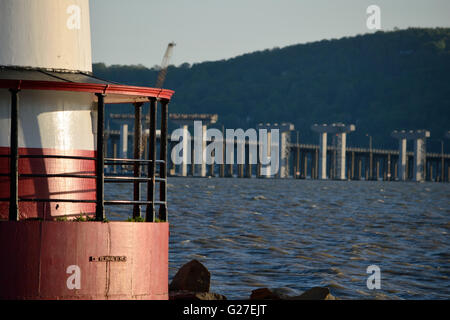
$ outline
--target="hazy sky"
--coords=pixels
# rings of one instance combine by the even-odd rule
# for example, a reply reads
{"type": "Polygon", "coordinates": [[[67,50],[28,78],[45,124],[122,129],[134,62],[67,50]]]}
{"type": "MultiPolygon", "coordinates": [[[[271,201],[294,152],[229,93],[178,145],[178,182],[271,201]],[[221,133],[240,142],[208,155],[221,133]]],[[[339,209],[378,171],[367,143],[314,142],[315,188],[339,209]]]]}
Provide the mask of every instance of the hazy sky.
{"type": "Polygon", "coordinates": [[[173,41],[177,43],[171,63],[177,65],[186,62],[191,63],[224,59],[250,52],[270,48],[372,32],[366,28],[366,8],[373,3],[381,8],[381,30],[391,30],[395,27],[403,28],[412,27],[450,27],[450,0],[256,0],[90,0],[90,8],[93,61],[109,64],[142,64],[149,67],[160,63],[168,42],[173,41]]]}

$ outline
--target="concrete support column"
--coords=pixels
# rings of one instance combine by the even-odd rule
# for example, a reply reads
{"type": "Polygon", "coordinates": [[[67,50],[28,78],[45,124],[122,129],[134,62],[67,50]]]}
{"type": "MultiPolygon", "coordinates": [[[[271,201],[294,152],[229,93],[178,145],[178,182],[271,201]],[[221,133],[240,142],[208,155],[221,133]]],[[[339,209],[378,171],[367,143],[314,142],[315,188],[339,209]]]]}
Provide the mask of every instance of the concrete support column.
{"type": "Polygon", "coordinates": [[[223,127],[222,129],[222,134],[223,144],[222,142],[223,149],[222,162],[219,166],[219,177],[221,177],[221,178],[225,177],[225,170],[226,154],[226,150],[225,133],[223,127]]]}
{"type": "Polygon", "coordinates": [[[361,180],[362,178],[362,160],[360,156],[358,158],[358,180],[361,180]]]}
{"type": "Polygon", "coordinates": [[[271,161],[270,165],[263,165],[262,168],[264,175],[268,177],[268,173],[273,176],[281,178],[288,178],[290,173],[289,172],[290,144],[290,137],[291,133],[294,129],[294,125],[290,123],[280,123],[282,124],[274,123],[275,124],[267,123],[265,124],[261,123],[258,125],[258,129],[263,129],[267,130],[267,136],[269,148],[268,152],[271,158],[274,157],[271,161]],[[279,136],[278,141],[274,140],[273,139],[274,145],[272,146],[272,130],[278,130],[279,136]],[[275,146],[278,145],[278,159],[275,158],[276,154],[272,155],[271,154],[272,147],[277,147],[275,146]],[[278,163],[278,172],[269,173],[275,170],[278,163]]]}
{"type": "Polygon", "coordinates": [[[182,156],[182,162],[179,167],[179,174],[182,176],[187,176],[188,169],[188,159],[189,155],[188,154],[189,146],[191,142],[188,138],[189,134],[188,127],[188,125],[183,125],[182,128],[183,132],[182,145],[183,148],[181,158],[182,156]]]}
{"type": "Polygon", "coordinates": [[[182,129],[183,133],[183,137],[187,137],[188,129],[189,125],[194,127],[194,133],[190,140],[188,139],[183,139],[183,150],[187,150],[182,155],[182,163],[180,166],[180,176],[187,176],[188,172],[188,159],[190,155],[191,164],[190,167],[191,175],[194,176],[197,171],[201,177],[206,177],[207,173],[206,155],[207,137],[207,125],[216,123],[218,119],[218,114],[177,114],[173,113],[169,115],[170,121],[179,125],[182,129]],[[189,146],[191,146],[191,155],[188,154],[189,146]]]}
{"type": "Polygon", "coordinates": [[[201,178],[202,177],[206,177],[207,169],[206,161],[206,157],[207,137],[207,127],[208,126],[204,125],[202,127],[202,139],[201,143],[202,147],[202,155],[201,153],[202,161],[200,171],[201,178]]]}
{"type": "Polygon", "coordinates": [[[399,159],[398,163],[399,175],[399,179],[404,182],[407,178],[407,158],[406,154],[407,150],[407,140],[405,139],[399,139],[399,159]]]}
{"type": "Polygon", "coordinates": [[[303,169],[301,175],[302,178],[306,179],[308,174],[307,169],[308,171],[307,166],[307,153],[306,149],[303,153],[302,159],[303,169]]]}
{"type": "Polygon", "coordinates": [[[244,166],[243,164],[239,164],[237,165],[238,169],[238,177],[240,178],[244,178],[244,166]]]}
{"type": "Polygon", "coordinates": [[[388,181],[392,180],[391,177],[391,155],[392,154],[388,153],[387,158],[387,179],[388,181]]]}
{"type": "Polygon", "coordinates": [[[418,138],[415,140],[414,147],[414,180],[418,182],[420,181],[424,181],[425,177],[425,167],[426,161],[425,142],[425,138],[418,138]]]}
{"type": "Polygon", "coordinates": [[[336,167],[335,168],[336,160],[336,150],[334,149],[331,153],[329,158],[330,162],[329,171],[329,177],[332,178],[335,176],[334,171],[335,173],[336,167]]]}
{"type": "Polygon", "coordinates": [[[123,159],[127,158],[128,150],[128,124],[122,124],[121,128],[120,129],[120,149],[119,147],[120,153],[120,158],[124,158],[123,159]]]}
{"type": "Polygon", "coordinates": [[[394,162],[394,167],[393,171],[394,175],[394,180],[397,180],[398,176],[397,171],[398,173],[398,161],[396,162],[394,162]]]}
{"type": "Polygon", "coordinates": [[[195,169],[193,176],[196,172],[202,177],[206,177],[206,149],[207,139],[206,135],[207,131],[207,125],[200,125],[199,122],[194,122],[194,139],[193,158],[192,158],[195,169]]]}
{"type": "Polygon", "coordinates": [[[369,160],[368,157],[365,161],[365,180],[369,180],[369,168],[368,164],[369,160]]]}
{"type": "Polygon", "coordinates": [[[405,180],[409,180],[410,176],[410,157],[408,156],[406,156],[406,160],[405,173],[405,180]]]}
{"type": "Polygon", "coordinates": [[[352,155],[351,158],[351,167],[349,179],[354,180],[355,178],[355,152],[352,152],[351,155],[352,155]]]}
{"type": "Polygon", "coordinates": [[[209,175],[212,177],[216,176],[215,175],[215,151],[214,149],[211,155],[211,161],[212,159],[210,166],[210,171],[209,175]]]}
{"type": "Polygon", "coordinates": [[[228,167],[227,177],[233,177],[234,171],[233,173],[234,169],[233,171],[234,167],[234,164],[229,164],[228,167]]]}
{"type": "Polygon", "coordinates": [[[345,171],[346,165],[346,134],[347,133],[343,132],[337,134],[337,146],[336,155],[337,157],[335,175],[335,179],[340,180],[345,180],[346,178],[346,169],[345,171]]]}
{"type": "Polygon", "coordinates": [[[311,175],[311,178],[314,179],[318,179],[318,175],[319,157],[319,150],[317,149],[315,149],[314,156],[314,166],[312,166],[312,169],[314,169],[314,175],[312,171],[311,175]]]}
{"type": "MultiPolygon", "coordinates": [[[[117,143],[113,143],[113,158],[117,158],[117,143]]],[[[117,165],[112,166],[113,168],[113,173],[117,173],[117,165]]]]}
{"type": "Polygon", "coordinates": [[[327,165],[327,133],[335,133],[336,136],[333,135],[333,139],[337,137],[337,142],[336,147],[333,151],[333,156],[330,162],[330,177],[334,177],[335,179],[344,180],[346,176],[346,165],[345,161],[346,157],[346,137],[347,133],[354,131],[356,126],[352,125],[345,125],[341,123],[334,123],[330,126],[325,124],[321,125],[316,124],[311,127],[312,130],[320,134],[319,165],[320,169],[319,179],[326,179],[327,165]]]}
{"type": "Polygon", "coordinates": [[[248,160],[247,159],[246,173],[246,177],[248,178],[252,178],[252,164],[253,160],[252,155],[250,151],[250,146],[249,144],[246,152],[246,156],[248,160]]]}
{"type": "Polygon", "coordinates": [[[246,144],[244,144],[244,154],[245,152],[244,159],[244,163],[242,164],[237,164],[238,172],[238,177],[240,178],[244,178],[245,176],[245,163],[247,163],[249,162],[246,162],[246,158],[248,155],[247,151],[246,150],[246,144]]]}
{"type": "Polygon", "coordinates": [[[289,146],[290,142],[290,131],[283,131],[285,132],[281,132],[280,147],[280,175],[279,173],[280,178],[288,178],[289,176],[289,162],[290,150],[289,146]]]}
{"type": "Polygon", "coordinates": [[[404,164],[408,165],[408,160],[406,154],[406,139],[414,140],[414,160],[413,181],[424,181],[426,173],[425,174],[426,157],[425,144],[426,138],[430,137],[430,132],[426,130],[407,131],[403,130],[404,131],[395,131],[391,133],[392,137],[399,139],[400,143],[399,148],[399,170],[400,180],[406,180],[408,173],[408,169],[404,170],[404,164]]]}
{"type": "Polygon", "coordinates": [[[190,142],[189,142],[191,145],[191,164],[190,168],[191,170],[190,174],[191,176],[195,176],[196,171],[195,158],[195,142],[193,138],[192,137],[190,142]]]}
{"type": "Polygon", "coordinates": [[[320,135],[319,157],[319,179],[327,179],[327,132],[321,132],[320,135]]]}

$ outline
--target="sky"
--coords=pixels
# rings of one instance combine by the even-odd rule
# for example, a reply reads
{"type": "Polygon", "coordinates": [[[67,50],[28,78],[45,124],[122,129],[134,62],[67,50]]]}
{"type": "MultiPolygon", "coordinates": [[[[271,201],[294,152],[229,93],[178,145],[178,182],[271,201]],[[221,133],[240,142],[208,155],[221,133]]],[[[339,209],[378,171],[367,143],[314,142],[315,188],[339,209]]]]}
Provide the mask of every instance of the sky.
{"type": "Polygon", "coordinates": [[[177,43],[170,63],[178,66],[184,62],[193,63],[226,59],[254,51],[322,40],[375,32],[367,28],[366,22],[370,15],[366,11],[370,5],[376,5],[380,8],[381,30],[390,31],[396,27],[402,29],[410,27],[450,27],[450,0],[262,0],[90,0],[90,13],[93,62],[103,62],[107,64],[141,64],[147,67],[152,67],[160,64],[168,43],[173,41],[177,43]]]}

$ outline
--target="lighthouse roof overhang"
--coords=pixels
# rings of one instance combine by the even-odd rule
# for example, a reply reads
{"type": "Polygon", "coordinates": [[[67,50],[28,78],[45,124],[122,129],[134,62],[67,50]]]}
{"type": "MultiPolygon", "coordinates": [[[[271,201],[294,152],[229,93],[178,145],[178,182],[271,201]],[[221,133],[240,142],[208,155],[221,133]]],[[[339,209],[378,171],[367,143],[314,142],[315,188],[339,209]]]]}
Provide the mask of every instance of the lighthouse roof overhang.
{"type": "Polygon", "coordinates": [[[82,92],[92,94],[93,100],[97,100],[96,94],[100,93],[105,95],[105,103],[125,103],[146,102],[149,98],[153,98],[170,100],[174,91],[166,89],[126,85],[98,78],[89,73],[81,72],[72,72],[53,70],[18,68],[0,66],[0,88],[9,89],[32,90],[82,92]]]}

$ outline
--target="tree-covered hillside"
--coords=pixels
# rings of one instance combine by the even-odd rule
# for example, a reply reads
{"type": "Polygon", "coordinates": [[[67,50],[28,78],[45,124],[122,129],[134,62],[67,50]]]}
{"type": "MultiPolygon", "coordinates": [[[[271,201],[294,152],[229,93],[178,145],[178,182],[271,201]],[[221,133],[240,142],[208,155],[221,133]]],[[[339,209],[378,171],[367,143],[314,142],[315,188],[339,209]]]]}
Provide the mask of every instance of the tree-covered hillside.
{"type": "MultiPolygon", "coordinates": [[[[318,137],[309,130],[310,124],[339,122],[354,123],[357,130],[348,137],[349,145],[368,145],[367,133],[373,136],[374,147],[397,147],[397,142],[389,136],[393,129],[430,129],[432,139],[442,139],[446,131],[450,129],[450,29],[412,29],[377,33],[335,40],[328,40],[250,53],[226,60],[170,67],[164,87],[177,91],[170,106],[171,112],[195,113],[219,113],[219,126],[224,125],[229,128],[243,128],[254,127],[261,122],[293,122],[300,133],[301,141],[305,143],[318,143],[318,137]]],[[[156,81],[158,71],[140,66],[106,66],[100,63],[93,66],[95,76],[128,84],[153,86],[156,81]]],[[[440,142],[429,140],[429,149],[440,149],[440,142]]]]}

